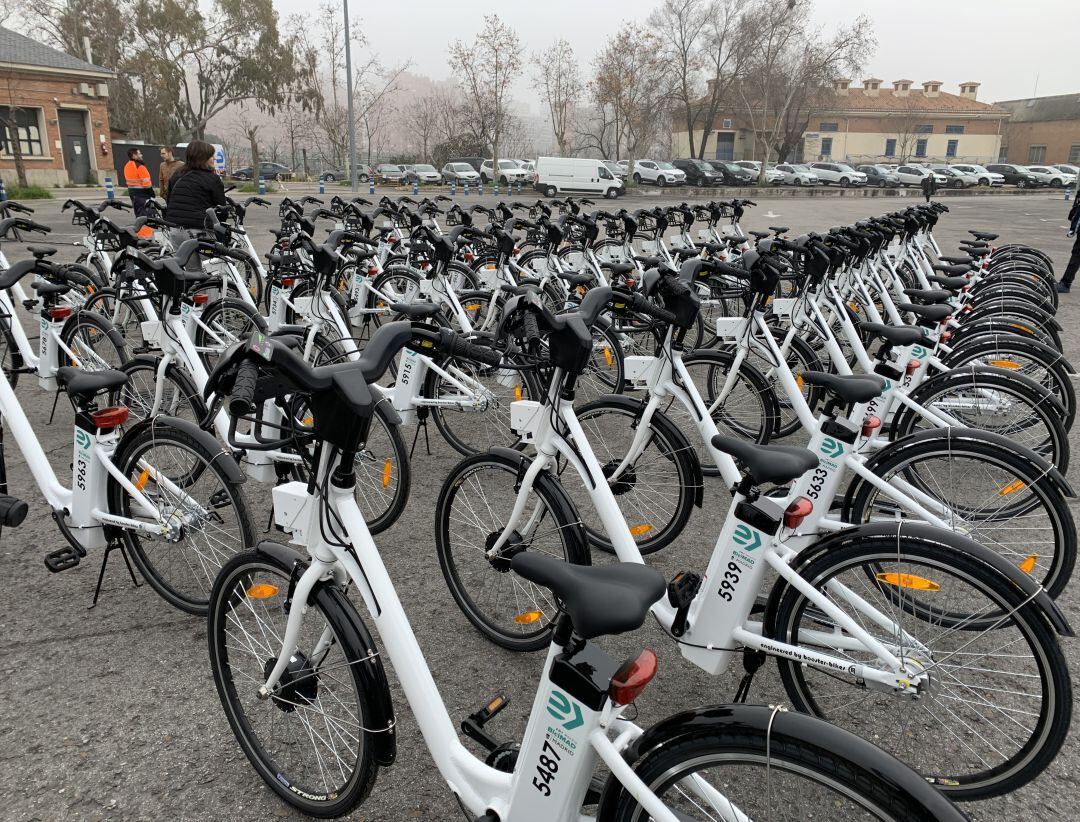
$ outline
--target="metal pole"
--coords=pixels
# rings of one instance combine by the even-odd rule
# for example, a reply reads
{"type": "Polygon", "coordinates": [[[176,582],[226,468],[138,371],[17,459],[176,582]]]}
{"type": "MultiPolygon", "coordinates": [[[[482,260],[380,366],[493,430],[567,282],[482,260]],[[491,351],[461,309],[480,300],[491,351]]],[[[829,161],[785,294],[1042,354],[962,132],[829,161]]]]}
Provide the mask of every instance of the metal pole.
{"type": "Polygon", "coordinates": [[[351,65],[351,34],[349,21],[348,0],[343,0],[345,39],[345,49],[347,80],[347,93],[348,97],[347,106],[349,147],[349,163],[351,192],[358,193],[358,175],[356,149],[355,124],[354,120],[353,79],[351,65]]]}

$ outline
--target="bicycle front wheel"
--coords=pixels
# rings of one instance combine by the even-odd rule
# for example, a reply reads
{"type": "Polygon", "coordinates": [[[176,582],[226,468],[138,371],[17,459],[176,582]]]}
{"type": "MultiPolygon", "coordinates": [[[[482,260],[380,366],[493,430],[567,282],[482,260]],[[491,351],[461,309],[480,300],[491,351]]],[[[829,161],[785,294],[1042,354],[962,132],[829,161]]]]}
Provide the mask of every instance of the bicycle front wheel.
{"type": "Polygon", "coordinates": [[[113,463],[154,507],[152,511],[131,496],[111,475],[109,485],[109,512],[159,527],[159,533],[130,529],[122,530],[124,544],[144,577],[159,595],[178,609],[197,615],[205,614],[212,585],[220,568],[230,557],[254,544],[254,533],[240,483],[232,480],[220,464],[221,450],[210,451],[188,433],[151,420],[130,430],[119,443],[113,463]]]}
{"type": "Polygon", "coordinates": [[[257,690],[275,664],[280,646],[274,640],[285,635],[292,568],[265,553],[244,552],[224,565],[211,593],[208,620],[208,638],[211,669],[221,703],[239,744],[261,778],[287,803],[311,816],[336,817],[348,813],[368,795],[377,773],[373,742],[375,722],[365,681],[371,681],[364,668],[378,664],[370,658],[354,622],[355,612],[339,590],[320,583],[309,598],[291,662],[270,699],[258,699],[257,690]]]}

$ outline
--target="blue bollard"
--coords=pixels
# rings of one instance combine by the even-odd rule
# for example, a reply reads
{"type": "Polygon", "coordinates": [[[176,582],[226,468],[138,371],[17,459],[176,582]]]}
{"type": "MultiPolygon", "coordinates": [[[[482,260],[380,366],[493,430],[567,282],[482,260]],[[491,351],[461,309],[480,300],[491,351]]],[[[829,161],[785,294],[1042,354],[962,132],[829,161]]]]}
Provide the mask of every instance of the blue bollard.
{"type": "Polygon", "coordinates": [[[419,179],[414,177],[412,187],[412,194],[416,197],[419,193],[419,179]]]}
{"type": "Polygon", "coordinates": [[[494,189],[493,193],[495,197],[498,197],[500,192],[499,191],[499,186],[497,182],[494,185],[494,189]]]}
{"type": "Polygon", "coordinates": [[[450,193],[451,197],[456,197],[456,180],[452,180],[450,186],[450,193]]]}
{"type": "Polygon", "coordinates": [[[369,195],[375,195],[375,179],[372,175],[369,179],[369,195]]]}
{"type": "Polygon", "coordinates": [[[321,179],[320,178],[319,185],[319,193],[321,194],[325,194],[325,180],[321,179]]]}
{"type": "Polygon", "coordinates": [[[0,179],[0,202],[3,202],[7,200],[6,190],[2,179],[0,179]]]}
{"type": "Polygon", "coordinates": [[[258,193],[261,195],[266,193],[266,182],[264,177],[260,176],[258,183],[258,193]]]}
{"type": "Polygon", "coordinates": [[[522,184],[520,180],[518,180],[516,184],[516,192],[519,196],[522,192],[522,184]]]}
{"type": "Polygon", "coordinates": [[[469,184],[467,180],[464,184],[464,195],[467,196],[469,195],[469,184]]]}
{"type": "Polygon", "coordinates": [[[114,186],[112,180],[110,176],[105,176],[105,182],[106,194],[107,200],[115,200],[115,195],[114,186]]]}
{"type": "Polygon", "coordinates": [[[478,184],[478,194],[479,196],[483,196],[483,181],[481,180],[478,184]]]}

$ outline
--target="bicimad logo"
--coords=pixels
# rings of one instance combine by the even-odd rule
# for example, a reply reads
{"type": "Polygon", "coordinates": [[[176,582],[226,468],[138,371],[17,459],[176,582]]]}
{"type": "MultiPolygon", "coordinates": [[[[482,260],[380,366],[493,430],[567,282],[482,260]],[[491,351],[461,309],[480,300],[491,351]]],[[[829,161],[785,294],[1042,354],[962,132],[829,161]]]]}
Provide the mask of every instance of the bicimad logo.
{"type": "Polygon", "coordinates": [[[835,458],[843,454],[843,445],[839,442],[832,438],[828,437],[824,439],[820,448],[821,453],[831,458],[835,458]]]}
{"type": "Polygon", "coordinates": [[[744,524],[739,524],[734,532],[732,539],[739,546],[751,551],[755,549],[761,545],[761,536],[759,532],[744,524]]]}
{"type": "Polygon", "coordinates": [[[560,691],[553,690],[549,699],[547,709],[549,714],[559,722],[565,730],[572,730],[578,728],[583,724],[583,720],[580,706],[560,691]]]}
{"type": "Polygon", "coordinates": [[[912,350],[913,356],[920,360],[926,358],[928,351],[923,347],[919,346],[915,346],[912,350]]]}
{"type": "Polygon", "coordinates": [[[85,450],[90,446],[90,438],[88,434],[81,430],[76,431],[76,441],[79,447],[85,450]]]}

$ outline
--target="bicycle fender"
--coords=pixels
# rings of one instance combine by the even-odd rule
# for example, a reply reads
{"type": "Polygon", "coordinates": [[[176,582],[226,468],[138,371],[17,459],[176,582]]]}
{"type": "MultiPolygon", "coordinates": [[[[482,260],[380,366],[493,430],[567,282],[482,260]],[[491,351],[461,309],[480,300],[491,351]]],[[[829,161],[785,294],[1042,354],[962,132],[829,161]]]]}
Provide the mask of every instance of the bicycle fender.
{"type": "MultiPolygon", "coordinates": [[[[1020,601],[1030,601],[1041,612],[1048,622],[1061,636],[1074,637],[1075,633],[1058,604],[1037,581],[997,553],[978,542],[956,532],[913,520],[898,522],[883,522],[858,525],[832,534],[801,551],[792,565],[793,570],[801,573],[801,569],[822,555],[835,550],[844,543],[868,537],[894,536],[901,533],[923,541],[943,543],[952,549],[966,553],[1006,577],[1017,588],[1020,601]]],[[[785,587],[777,583],[770,592],[763,621],[767,631],[775,633],[775,614],[785,587]]]]}
{"type": "MultiPolygon", "coordinates": [[[[382,766],[388,766],[394,763],[396,756],[396,742],[395,719],[391,694],[382,661],[376,645],[366,625],[351,602],[331,580],[324,580],[316,583],[312,590],[312,597],[321,593],[337,599],[336,603],[344,610],[359,634],[359,646],[349,649],[353,655],[365,661],[356,665],[362,684],[362,694],[367,699],[373,730],[387,729],[372,734],[375,761],[382,766]]],[[[308,559],[292,547],[269,540],[262,540],[253,549],[258,553],[267,554],[288,568],[307,567],[308,559]]]]}
{"type": "Polygon", "coordinates": [[[191,421],[165,415],[159,415],[149,420],[145,420],[138,425],[162,426],[176,428],[186,433],[196,440],[211,454],[215,455],[213,458],[226,474],[227,479],[231,482],[241,483],[246,481],[246,476],[230,452],[224,448],[214,436],[191,421]]]}
{"type": "MultiPolygon", "coordinates": [[[[863,767],[908,796],[924,817],[944,822],[961,822],[968,818],[948,798],[904,763],[853,733],[814,717],[780,708],[741,704],[697,707],[666,718],[649,728],[622,753],[631,765],[658,748],[678,743],[682,739],[717,728],[737,734],[741,729],[757,734],[765,733],[779,745],[790,742],[832,752],[863,767]]],[[[611,819],[623,789],[617,780],[608,778],[599,804],[597,819],[611,819]]]]}
{"type": "MultiPolygon", "coordinates": [[[[665,429],[665,433],[670,437],[678,450],[691,456],[691,461],[693,474],[691,479],[695,486],[695,506],[700,508],[703,503],[703,491],[704,483],[701,465],[697,452],[684,433],[668,416],[658,409],[658,413],[653,416],[653,423],[665,429]]],[[[640,400],[622,395],[606,395],[598,400],[591,401],[577,410],[580,417],[595,401],[608,405],[616,405],[633,413],[638,422],[644,412],[646,400],[640,400]]]]}

